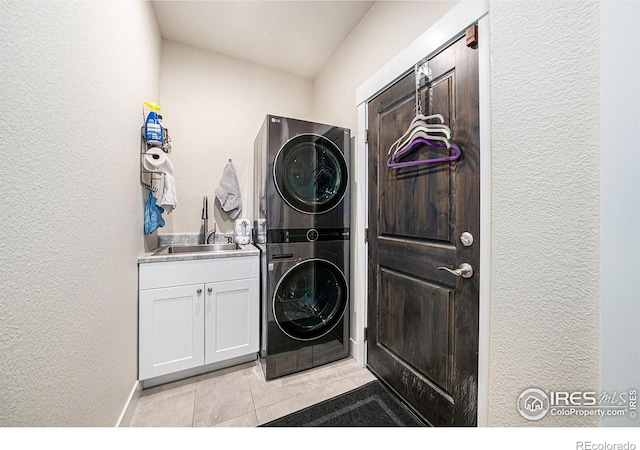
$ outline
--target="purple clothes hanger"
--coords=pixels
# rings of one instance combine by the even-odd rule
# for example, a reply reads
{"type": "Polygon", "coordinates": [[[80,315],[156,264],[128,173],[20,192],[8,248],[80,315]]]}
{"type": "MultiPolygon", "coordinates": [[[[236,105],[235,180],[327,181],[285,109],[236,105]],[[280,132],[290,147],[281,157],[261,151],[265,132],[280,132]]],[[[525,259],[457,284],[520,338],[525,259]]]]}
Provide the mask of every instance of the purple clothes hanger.
{"type": "Polygon", "coordinates": [[[456,160],[462,155],[460,150],[455,144],[450,144],[450,148],[454,149],[455,155],[439,158],[402,162],[392,162],[398,157],[408,152],[419,144],[424,144],[437,147],[446,147],[446,144],[442,142],[434,142],[420,137],[412,141],[409,145],[408,145],[390,156],[387,162],[387,167],[400,167],[423,164],[432,163],[452,161],[456,160]]]}

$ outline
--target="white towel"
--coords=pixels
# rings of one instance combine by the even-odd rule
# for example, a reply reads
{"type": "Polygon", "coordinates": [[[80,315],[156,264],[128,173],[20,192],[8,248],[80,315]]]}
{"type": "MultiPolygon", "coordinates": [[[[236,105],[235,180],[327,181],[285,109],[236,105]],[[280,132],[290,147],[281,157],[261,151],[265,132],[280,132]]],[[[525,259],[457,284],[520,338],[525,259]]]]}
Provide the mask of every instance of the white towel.
{"type": "Polygon", "coordinates": [[[175,182],[174,178],[171,174],[167,172],[163,172],[162,180],[161,185],[159,189],[159,198],[156,204],[161,207],[169,214],[174,210],[177,204],[177,198],[175,186],[175,182]]]}
{"type": "Polygon", "coordinates": [[[242,208],[241,193],[235,170],[233,163],[228,163],[225,168],[219,184],[215,191],[216,195],[220,202],[224,211],[228,213],[231,219],[234,220],[238,217],[242,208]]]}

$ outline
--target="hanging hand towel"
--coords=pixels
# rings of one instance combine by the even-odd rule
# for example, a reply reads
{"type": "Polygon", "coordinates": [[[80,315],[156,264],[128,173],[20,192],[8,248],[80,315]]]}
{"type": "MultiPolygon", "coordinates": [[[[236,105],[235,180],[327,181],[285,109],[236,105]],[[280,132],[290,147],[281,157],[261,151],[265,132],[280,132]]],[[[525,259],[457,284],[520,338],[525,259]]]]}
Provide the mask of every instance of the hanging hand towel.
{"type": "Polygon", "coordinates": [[[165,222],[162,217],[163,209],[156,204],[156,200],[151,190],[148,190],[148,201],[145,210],[144,224],[145,226],[145,234],[151,234],[159,228],[164,226],[165,222]]]}
{"type": "Polygon", "coordinates": [[[228,213],[231,219],[235,220],[238,216],[242,208],[241,193],[235,170],[233,163],[228,163],[225,168],[218,187],[216,188],[215,193],[221,204],[224,211],[228,213]]]}
{"type": "Polygon", "coordinates": [[[175,186],[175,181],[173,176],[169,172],[164,172],[162,178],[162,184],[159,189],[160,195],[158,202],[158,205],[162,207],[169,215],[174,210],[177,204],[177,198],[175,186]]]}

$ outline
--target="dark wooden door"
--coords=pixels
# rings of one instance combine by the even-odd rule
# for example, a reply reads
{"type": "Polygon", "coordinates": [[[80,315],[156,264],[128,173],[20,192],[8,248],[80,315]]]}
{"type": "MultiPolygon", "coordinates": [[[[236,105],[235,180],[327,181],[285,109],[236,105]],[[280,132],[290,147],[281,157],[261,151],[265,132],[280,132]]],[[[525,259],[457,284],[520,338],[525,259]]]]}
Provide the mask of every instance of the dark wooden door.
{"type": "MultiPolygon", "coordinates": [[[[478,53],[460,39],[428,61],[431,73],[429,80],[423,79],[420,91],[423,114],[441,113],[451,130],[451,141],[461,149],[462,157],[456,161],[391,169],[386,166],[387,152],[391,144],[406,131],[415,114],[415,77],[413,71],[374,98],[368,105],[369,137],[369,229],[367,366],[431,425],[476,425],[477,408],[479,268],[479,206],[480,202],[479,181],[478,53]],[[473,277],[466,279],[438,269],[442,266],[456,270],[462,263],[469,263],[474,271],[473,277]],[[475,239],[470,246],[463,245],[460,238],[465,231],[475,239]]],[[[444,156],[443,150],[424,146],[411,155],[411,159],[444,156]]]]}

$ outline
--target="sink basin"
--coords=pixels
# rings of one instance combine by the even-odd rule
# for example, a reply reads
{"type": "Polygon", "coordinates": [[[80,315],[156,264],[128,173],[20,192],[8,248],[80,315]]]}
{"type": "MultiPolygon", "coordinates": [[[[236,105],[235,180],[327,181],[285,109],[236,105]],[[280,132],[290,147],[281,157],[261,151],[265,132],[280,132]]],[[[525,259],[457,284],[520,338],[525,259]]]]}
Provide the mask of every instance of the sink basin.
{"type": "Polygon", "coordinates": [[[174,254],[190,253],[213,252],[235,250],[240,249],[237,243],[219,243],[217,244],[179,245],[174,245],[163,247],[156,251],[153,255],[174,254]]]}

